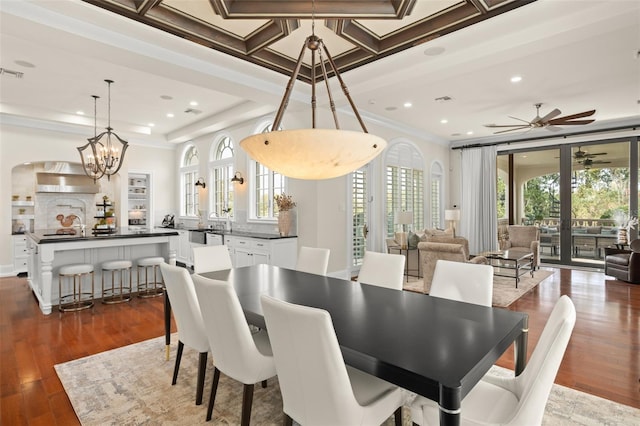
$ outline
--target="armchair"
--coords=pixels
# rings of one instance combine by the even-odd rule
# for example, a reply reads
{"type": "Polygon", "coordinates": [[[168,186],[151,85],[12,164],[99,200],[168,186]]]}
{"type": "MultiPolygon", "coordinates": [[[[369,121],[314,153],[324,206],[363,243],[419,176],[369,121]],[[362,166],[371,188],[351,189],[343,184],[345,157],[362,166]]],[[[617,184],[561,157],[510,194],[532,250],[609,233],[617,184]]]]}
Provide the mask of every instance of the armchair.
{"type": "Polygon", "coordinates": [[[418,247],[422,264],[423,278],[423,287],[422,292],[428,294],[431,286],[436,264],[438,260],[445,260],[457,262],[480,264],[489,264],[488,260],[483,256],[479,256],[469,259],[468,248],[468,239],[461,237],[450,238],[442,237],[438,237],[426,242],[419,243],[418,247]]]}
{"type": "Polygon", "coordinates": [[[500,250],[506,250],[510,248],[525,248],[530,250],[533,254],[532,267],[534,270],[539,268],[540,264],[540,235],[538,227],[534,226],[518,225],[508,225],[508,238],[500,243],[500,250]]]}
{"type": "Polygon", "coordinates": [[[624,281],[636,284],[640,284],[640,238],[631,242],[630,250],[624,250],[611,247],[605,248],[605,275],[611,276],[624,281]]]}

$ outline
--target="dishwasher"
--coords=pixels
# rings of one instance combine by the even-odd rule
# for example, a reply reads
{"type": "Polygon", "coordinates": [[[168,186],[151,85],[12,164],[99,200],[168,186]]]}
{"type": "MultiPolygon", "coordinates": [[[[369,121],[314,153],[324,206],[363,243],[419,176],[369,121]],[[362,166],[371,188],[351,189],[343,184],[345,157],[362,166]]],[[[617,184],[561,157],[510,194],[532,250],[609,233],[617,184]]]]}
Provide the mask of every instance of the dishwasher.
{"type": "Polygon", "coordinates": [[[205,244],[208,245],[223,245],[223,235],[221,234],[214,233],[210,232],[206,232],[205,235],[205,244]]]}

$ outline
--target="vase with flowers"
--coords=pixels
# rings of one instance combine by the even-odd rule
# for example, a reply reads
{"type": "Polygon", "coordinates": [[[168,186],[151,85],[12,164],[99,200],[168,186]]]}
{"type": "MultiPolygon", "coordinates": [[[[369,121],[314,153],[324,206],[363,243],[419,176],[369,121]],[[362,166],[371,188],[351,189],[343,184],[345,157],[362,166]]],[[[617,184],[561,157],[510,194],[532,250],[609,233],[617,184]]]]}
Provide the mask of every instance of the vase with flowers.
{"type": "Polygon", "coordinates": [[[625,245],[629,243],[628,239],[631,229],[635,229],[638,224],[638,218],[634,216],[628,215],[622,212],[617,212],[614,216],[618,229],[617,244],[625,245]]]}
{"type": "Polygon", "coordinates": [[[291,195],[282,194],[273,196],[278,209],[278,228],[280,236],[289,236],[293,220],[293,214],[292,209],[297,205],[293,200],[291,195]]]}

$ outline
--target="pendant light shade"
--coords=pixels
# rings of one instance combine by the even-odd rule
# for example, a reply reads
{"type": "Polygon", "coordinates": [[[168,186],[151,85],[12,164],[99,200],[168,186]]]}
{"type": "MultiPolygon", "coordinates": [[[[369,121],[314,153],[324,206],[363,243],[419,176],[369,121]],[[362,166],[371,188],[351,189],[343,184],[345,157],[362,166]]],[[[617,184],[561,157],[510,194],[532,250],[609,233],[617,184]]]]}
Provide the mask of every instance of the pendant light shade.
{"type": "Polygon", "coordinates": [[[306,39],[271,128],[276,130],[247,137],[240,142],[240,146],[255,160],[272,170],[292,178],[317,180],[339,177],[354,171],[365,165],[383,151],[386,146],[386,141],[379,137],[369,134],[344,82],[341,77],[333,60],[322,40],[313,34],[306,39]],[[311,99],[312,117],[312,129],[278,130],[301,66],[306,49],[311,50],[311,75],[312,95],[311,99]],[[362,128],[362,132],[340,130],[334,101],[330,90],[323,52],[349,103],[362,128]],[[336,129],[316,129],[316,53],[319,57],[319,64],[328,94],[328,98],[336,129]]]}
{"type": "Polygon", "coordinates": [[[241,146],[255,160],[269,168],[285,176],[300,179],[318,180],[339,177],[354,171],[366,164],[378,155],[386,145],[386,141],[376,136],[361,132],[330,129],[298,129],[294,130],[282,130],[259,134],[248,137],[241,141],[241,146]]]}

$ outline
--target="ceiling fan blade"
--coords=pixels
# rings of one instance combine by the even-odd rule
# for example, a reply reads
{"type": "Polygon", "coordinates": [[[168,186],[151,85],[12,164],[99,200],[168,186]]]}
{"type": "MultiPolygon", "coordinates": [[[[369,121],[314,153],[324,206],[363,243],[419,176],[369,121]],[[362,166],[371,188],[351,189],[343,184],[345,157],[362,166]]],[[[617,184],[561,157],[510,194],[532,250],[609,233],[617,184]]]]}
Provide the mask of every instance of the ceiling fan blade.
{"type": "Polygon", "coordinates": [[[593,115],[595,112],[595,110],[591,110],[589,111],[585,111],[580,113],[572,114],[574,115],[569,115],[562,117],[557,118],[556,120],[572,120],[574,119],[587,117],[593,115]]]}
{"type": "Polygon", "coordinates": [[[524,127],[524,126],[520,124],[510,125],[504,125],[488,124],[483,125],[488,128],[496,128],[515,127],[524,127]]]}
{"type": "Polygon", "coordinates": [[[532,123],[545,123],[552,119],[561,114],[560,110],[556,108],[541,118],[533,120],[532,123]]]}
{"type": "Polygon", "coordinates": [[[526,125],[528,126],[522,126],[515,128],[494,132],[494,134],[498,134],[505,133],[509,132],[514,131],[525,129],[531,129],[530,126],[526,125]]]}
{"type": "Polygon", "coordinates": [[[563,130],[553,125],[548,125],[544,127],[549,131],[556,132],[563,130]]]}
{"type": "Polygon", "coordinates": [[[531,122],[516,117],[510,116],[507,117],[520,121],[524,123],[527,123],[527,125],[531,124],[531,122]]]}
{"type": "Polygon", "coordinates": [[[550,125],[584,125],[589,124],[595,121],[594,119],[588,120],[568,120],[565,118],[559,118],[557,119],[551,120],[547,123],[550,125]]]}

